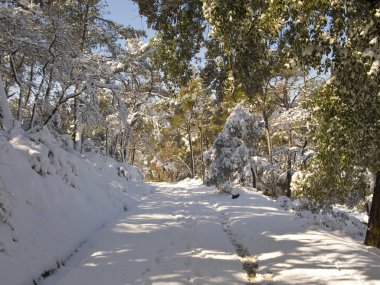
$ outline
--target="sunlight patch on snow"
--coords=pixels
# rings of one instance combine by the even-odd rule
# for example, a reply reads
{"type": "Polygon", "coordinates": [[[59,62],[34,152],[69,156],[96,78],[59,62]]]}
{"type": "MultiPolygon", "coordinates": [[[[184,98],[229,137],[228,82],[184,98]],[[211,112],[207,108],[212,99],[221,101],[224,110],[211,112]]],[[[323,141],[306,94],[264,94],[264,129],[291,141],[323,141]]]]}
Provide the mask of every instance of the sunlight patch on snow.
{"type": "Polygon", "coordinates": [[[279,251],[275,251],[273,252],[269,252],[261,254],[259,260],[262,261],[266,260],[273,259],[283,256],[283,253],[279,251]]]}
{"type": "Polygon", "coordinates": [[[158,214],[148,215],[143,214],[139,215],[135,215],[128,220],[135,221],[158,220],[172,220],[174,216],[170,215],[162,214],[158,214]]]}
{"type": "MultiPolygon", "coordinates": [[[[254,281],[257,285],[258,282],[258,284],[263,283],[263,284],[267,284],[266,282],[272,281],[276,281],[276,278],[272,275],[274,274],[266,273],[264,274],[257,274],[254,281]]],[[[267,283],[270,284],[272,283],[267,283]]]]}
{"type": "Polygon", "coordinates": [[[107,255],[110,255],[116,253],[125,253],[129,251],[128,249],[118,249],[120,250],[110,251],[101,251],[93,252],[95,253],[91,254],[91,257],[100,258],[107,258],[107,255]]]}
{"type": "Polygon", "coordinates": [[[138,259],[129,260],[131,261],[139,263],[144,263],[150,261],[148,259],[140,258],[136,258],[138,259]]]}
{"type": "Polygon", "coordinates": [[[306,242],[310,243],[312,241],[317,242],[321,242],[321,235],[328,239],[329,235],[330,234],[321,232],[313,231],[308,231],[303,234],[297,233],[292,234],[274,235],[270,236],[272,237],[276,240],[278,241],[287,240],[296,240],[299,242],[306,242]]]}
{"type": "Polygon", "coordinates": [[[126,249],[122,249],[120,250],[116,250],[115,252],[120,254],[125,253],[130,251],[126,249]]]}
{"type": "Polygon", "coordinates": [[[166,227],[170,226],[174,226],[178,225],[177,220],[175,216],[163,214],[159,214],[147,215],[142,214],[140,215],[136,215],[129,218],[129,223],[119,223],[113,230],[113,231],[121,233],[127,232],[132,233],[149,233],[160,230],[166,227]],[[145,221],[149,221],[148,223],[145,221]]]}
{"type": "MultiPolygon", "coordinates": [[[[165,275],[161,275],[155,276],[150,278],[152,281],[166,279],[178,279],[180,276],[177,274],[163,274],[165,275]]],[[[155,281],[157,282],[152,282],[156,285],[181,285],[184,283],[179,282],[175,282],[161,281],[155,281]]]]}
{"type": "Polygon", "coordinates": [[[110,252],[102,251],[98,251],[94,253],[90,256],[92,257],[101,258],[105,258],[105,257],[104,255],[112,253],[110,252]]]}
{"type": "Polygon", "coordinates": [[[20,144],[16,144],[16,143],[13,145],[14,149],[20,150],[25,152],[26,153],[30,153],[28,154],[32,155],[36,153],[40,153],[40,151],[32,148],[29,146],[24,145],[20,144]]]}
{"type": "Polygon", "coordinates": [[[98,265],[94,263],[86,263],[82,266],[87,267],[95,267],[98,265]]]}
{"type": "MultiPolygon", "coordinates": [[[[283,276],[299,274],[301,274],[304,276],[310,276],[310,280],[312,280],[311,276],[325,276],[327,275],[332,277],[335,276],[343,276],[347,275],[347,272],[336,270],[334,269],[336,268],[316,268],[315,266],[311,268],[295,268],[288,270],[282,270],[283,276]]],[[[337,284],[337,280],[335,279],[334,281],[325,283],[326,284],[337,284]]],[[[347,284],[347,280],[342,281],[342,283],[347,284]]],[[[350,284],[355,284],[355,282],[354,282],[350,284]]]]}
{"type": "Polygon", "coordinates": [[[155,224],[151,223],[153,224],[144,223],[146,224],[134,224],[120,223],[122,224],[118,224],[116,228],[113,229],[114,232],[123,233],[127,232],[130,233],[151,233],[153,232],[161,229],[165,227],[164,226],[155,224]]]}
{"type": "Polygon", "coordinates": [[[210,259],[229,260],[237,260],[237,256],[234,254],[232,254],[225,252],[215,250],[197,249],[192,250],[194,251],[178,254],[181,255],[191,255],[194,257],[205,259],[210,259]],[[193,253],[196,252],[196,254],[193,253]]]}

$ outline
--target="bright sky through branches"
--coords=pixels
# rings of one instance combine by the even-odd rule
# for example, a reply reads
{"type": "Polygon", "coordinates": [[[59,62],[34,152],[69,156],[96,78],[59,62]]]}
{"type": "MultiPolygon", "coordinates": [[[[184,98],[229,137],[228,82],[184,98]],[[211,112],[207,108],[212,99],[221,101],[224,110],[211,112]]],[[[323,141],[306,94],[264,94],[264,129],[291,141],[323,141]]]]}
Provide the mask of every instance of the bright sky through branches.
{"type": "Polygon", "coordinates": [[[109,13],[107,17],[108,18],[116,22],[127,26],[129,25],[136,29],[145,31],[148,37],[143,40],[146,41],[154,35],[154,30],[148,29],[145,17],[139,15],[138,5],[129,0],[105,0],[108,5],[106,9],[109,13]]]}

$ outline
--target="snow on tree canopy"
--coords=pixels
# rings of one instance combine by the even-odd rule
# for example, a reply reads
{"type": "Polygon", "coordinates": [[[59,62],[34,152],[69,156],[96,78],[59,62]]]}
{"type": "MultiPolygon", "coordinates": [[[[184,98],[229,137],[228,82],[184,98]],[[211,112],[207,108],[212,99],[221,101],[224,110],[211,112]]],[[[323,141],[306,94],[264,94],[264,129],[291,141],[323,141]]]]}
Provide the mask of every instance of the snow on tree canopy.
{"type": "Polygon", "coordinates": [[[217,190],[221,192],[230,192],[229,182],[234,179],[243,184],[252,185],[254,172],[251,157],[254,153],[254,149],[247,146],[247,144],[251,145],[257,143],[263,134],[263,130],[261,122],[261,118],[251,113],[239,103],[232,111],[222,131],[216,139],[211,149],[204,153],[204,160],[206,167],[206,176],[205,183],[208,185],[215,185],[217,190]]]}

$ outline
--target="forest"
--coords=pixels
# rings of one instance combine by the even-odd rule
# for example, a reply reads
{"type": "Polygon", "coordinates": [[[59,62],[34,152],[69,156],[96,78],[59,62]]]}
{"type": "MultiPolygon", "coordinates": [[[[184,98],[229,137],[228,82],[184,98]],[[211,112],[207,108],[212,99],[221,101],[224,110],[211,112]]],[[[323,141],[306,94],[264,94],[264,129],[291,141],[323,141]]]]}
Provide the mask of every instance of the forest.
{"type": "MultiPolygon", "coordinates": [[[[318,212],[329,212],[335,203],[367,212],[369,217],[364,245],[380,248],[380,7],[379,1],[363,0],[276,0],[133,0],[156,36],[146,41],[144,31],[121,25],[107,18],[107,2],[100,0],[0,0],[0,129],[3,136],[9,138],[15,128],[20,128],[30,135],[46,132],[61,140],[66,147],[80,153],[94,152],[137,167],[143,172],[146,181],[177,182],[186,178],[200,178],[206,186],[214,186],[219,193],[229,193],[235,184],[260,191],[272,198],[283,196],[302,201],[300,208],[318,212]]],[[[0,195],[0,218],[7,211],[0,195]]],[[[36,171],[43,174],[45,170],[37,167],[36,171]]]]}

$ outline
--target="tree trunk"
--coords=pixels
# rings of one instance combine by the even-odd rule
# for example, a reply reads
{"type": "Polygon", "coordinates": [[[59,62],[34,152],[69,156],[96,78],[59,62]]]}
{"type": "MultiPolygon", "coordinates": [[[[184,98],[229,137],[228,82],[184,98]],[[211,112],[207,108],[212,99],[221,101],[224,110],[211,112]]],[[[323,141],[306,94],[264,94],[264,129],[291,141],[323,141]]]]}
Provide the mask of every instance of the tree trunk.
{"type": "Polygon", "coordinates": [[[124,152],[123,154],[124,160],[123,162],[127,163],[129,158],[129,152],[128,148],[127,143],[124,143],[124,147],[123,152],[124,152]]]}
{"type": "Polygon", "coordinates": [[[109,141],[108,143],[109,137],[108,139],[108,134],[109,130],[108,132],[108,127],[106,127],[106,144],[105,155],[108,156],[109,154],[109,147],[108,145],[109,141]]]}
{"type": "Polygon", "coordinates": [[[286,179],[286,196],[290,198],[291,196],[291,187],[292,169],[291,146],[292,148],[292,130],[289,126],[288,135],[288,155],[287,160],[286,179]]]}
{"type": "Polygon", "coordinates": [[[110,153],[111,157],[115,159],[116,161],[117,159],[117,150],[119,135],[118,133],[115,137],[114,141],[112,141],[112,143],[110,147],[110,153]]]}
{"type": "Polygon", "coordinates": [[[191,166],[191,178],[194,178],[195,174],[195,169],[194,154],[192,142],[191,133],[191,126],[189,125],[187,129],[188,134],[189,146],[190,150],[191,166]]]}
{"type": "Polygon", "coordinates": [[[82,137],[82,126],[81,121],[80,104],[79,99],[75,98],[74,101],[74,115],[75,113],[74,120],[75,121],[74,128],[74,149],[79,152],[80,152],[82,143],[81,139],[82,137]]]}
{"type": "Polygon", "coordinates": [[[267,117],[263,116],[264,118],[264,133],[267,140],[268,155],[270,164],[272,165],[273,163],[273,156],[271,136],[269,128],[269,122],[267,117]]]}
{"type": "Polygon", "coordinates": [[[4,130],[9,131],[14,125],[14,118],[10,109],[4,86],[2,79],[2,75],[0,73],[0,105],[1,117],[0,126],[1,128],[1,124],[4,130]]]}
{"type": "MultiPolygon", "coordinates": [[[[18,109],[17,112],[16,117],[19,122],[22,122],[23,116],[22,118],[23,113],[24,99],[24,95],[26,92],[26,88],[24,82],[22,82],[18,74],[16,65],[15,60],[15,56],[16,52],[12,52],[11,56],[10,57],[10,64],[12,68],[13,74],[15,81],[19,86],[20,93],[19,91],[18,109]]],[[[20,65],[22,64],[21,62],[20,65]]]]}
{"type": "Polygon", "coordinates": [[[24,98],[25,88],[20,86],[20,93],[18,102],[17,119],[18,121],[22,123],[23,117],[24,98]]]}
{"type": "Polygon", "coordinates": [[[257,188],[257,184],[256,179],[257,181],[256,177],[256,174],[251,164],[252,181],[252,187],[256,189],[257,188]]]}
{"type": "MultiPolygon", "coordinates": [[[[74,148],[76,151],[80,151],[82,147],[82,122],[80,108],[80,102],[78,98],[74,98],[75,111],[75,115],[74,117],[75,121],[74,126],[75,124],[74,137],[74,148]]],[[[82,37],[80,45],[80,49],[82,53],[84,52],[85,42],[87,33],[89,16],[89,8],[90,8],[89,4],[86,4],[85,9],[83,20],[83,24],[82,37]]],[[[77,93],[79,88],[77,83],[76,85],[75,83],[75,89],[74,93],[77,93]]]]}
{"type": "Polygon", "coordinates": [[[202,121],[200,127],[199,125],[200,137],[200,155],[201,163],[202,179],[203,185],[205,182],[205,165],[203,159],[203,139],[204,141],[203,134],[203,126],[202,121]]]}
{"type": "Polygon", "coordinates": [[[135,157],[136,150],[136,146],[135,143],[132,149],[131,148],[130,163],[132,165],[134,165],[135,157]]]}
{"type": "Polygon", "coordinates": [[[369,217],[369,221],[367,230],[364,244],[368,246],[373,246],[379,248],[380,248],[380,172],[377,172],[376,174],[374,190],[371,208],[369,217]]]}
{"type": "Polygon", "coordinates": [[[124,163],[125,162],[125,158],[124,145],[125,145],[124,142],[124,137],[122,134],[120,137],[120,146],[119,144],[120,149],[119,154],[120,152],[120,161],[124,163]]]}
{"type": "MultiPolygon", "coordinates": [[[[30,122],[29,129],[30,129],[34,128],[35,124],[36,117],[37,113],[38,103],[40,96],[42,93],[42,89],[44,84],[46,73],[45,67],[46,67],[48,63],[46,63],[43,69],[43,71],[41,79],[38,90],[36,93],[34,100],[30,122]]],[[[49,80],[48,82],[47,93],[50,88],[53,76],[53,69],[52,67],[49,73],[49,80]]],[[[47,92],[45,95],[45,102],[46,100],[47,92]]]]}
{"type": "Polygon", "coordinates": [[[32,129],[34,126],[36,117],[37,107],[37,102],[36,102],[38,99],[38,94],[36,94],[35,101],[33,104],[32,112],[30,121],[29,125],[29,129],[32,129]]]}
{"type": "MultiPolygon", "coordinates": [[[[32,86],[31,83],[28,87],[28,91],[25,99],[24,106],[25,108],[25,105],[29,104],[30,98],[32,94],[32,86]]],[[[29,78],[29,82],[33,82],[34,78],[34,70],[35,72],[34,68],[35,66],[36,65],[32,64],[30,73],[29,78]]]]}

